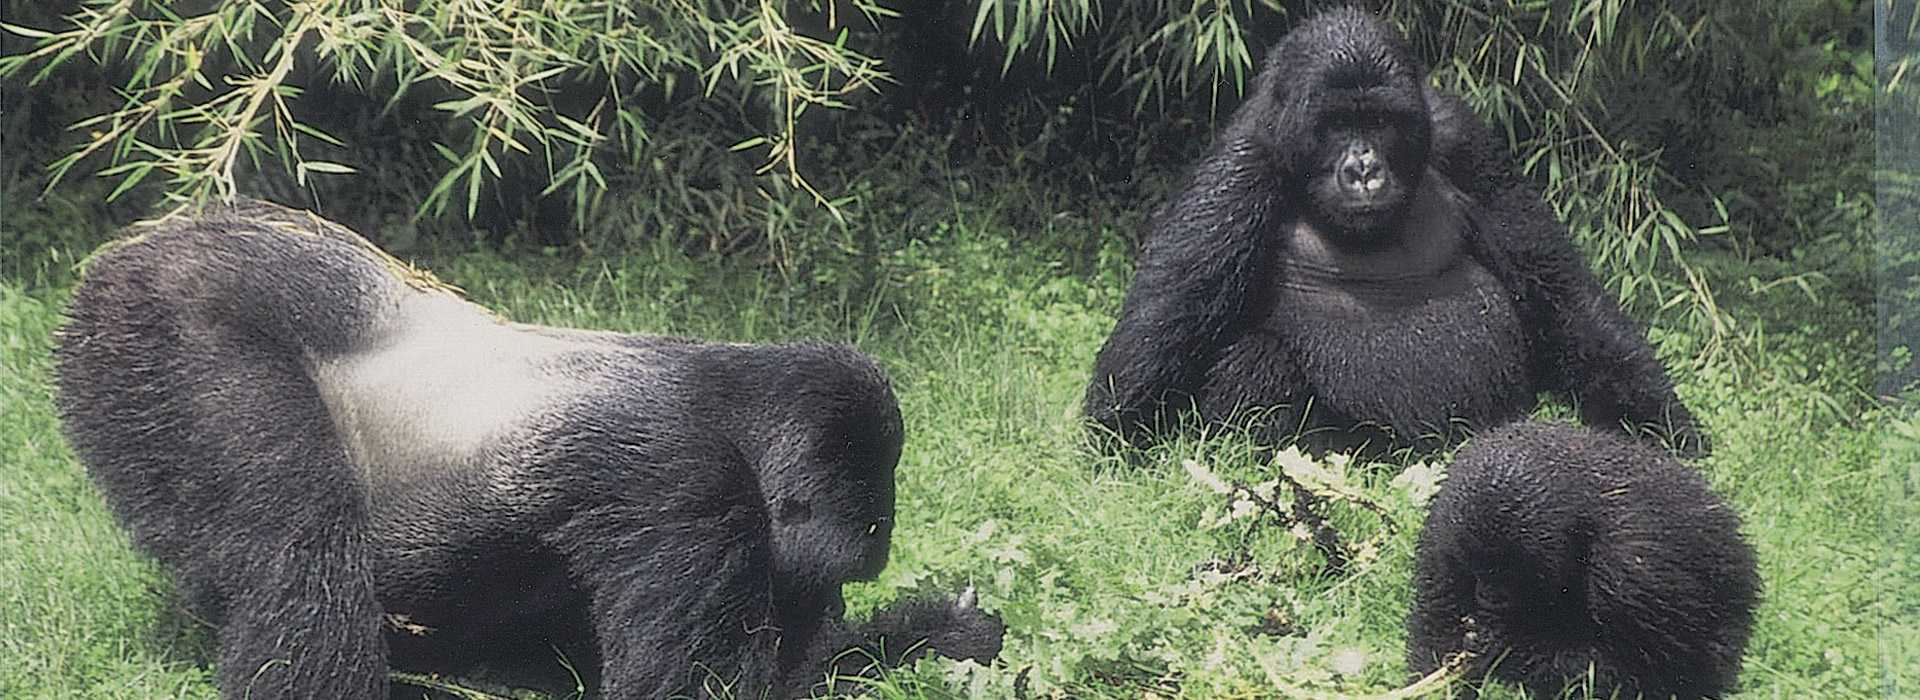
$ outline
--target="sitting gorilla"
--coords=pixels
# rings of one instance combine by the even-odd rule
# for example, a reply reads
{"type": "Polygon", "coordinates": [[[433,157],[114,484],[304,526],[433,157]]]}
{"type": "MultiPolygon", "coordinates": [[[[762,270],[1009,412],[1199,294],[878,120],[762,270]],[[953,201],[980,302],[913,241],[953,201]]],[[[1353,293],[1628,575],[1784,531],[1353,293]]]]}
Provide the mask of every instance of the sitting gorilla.
{"type": "Polygon", "coordinates": [[[1417,673],[1427,674],[1457,652],[1472,652],[1468,679],[1498,678],[1525,685],[1534,697],[1557,697],[1565,687],[1591,679],[1595,696],[1713,698],[1729,690],[1738,674],[1759,589],[1753,552],[1740,536],[1738,518],[1697,473],[1658,450],[1612,435],[1564,425],[1521,423],[1477,436],[1459,453],[1429,513],[1417,550],[1414,608],[1409,619],[1408,662],[1417,673]]]}
{"type": "Polygon", "coordinates": [[[59,401],[67,436],[135,543],[167,564],[194,611],[217,624],[219,682],[225,698],[374,698],[388,695],[389,647],[420,646],[416,633],[443,650],[501,637],[578,634],[593,641],[604,698],[652,698],[708,692],[728,683],[739,698],[803,694],[849,656],[898,663],[909,648],[990,662],[999,651],[1003,627],[970,600],[918,601],[880,614],[863,630],[840,623],[842,583],[875,577],[888,556],[903,424],[886,377],[870,358],[841,346],[725,344],[507,323],[394,260],[340,225],[274,205],[246,202],[159,224],[96,255],[75,295],[57,347],[59,401]]]}
{"type": "Polygon", "coordinates": [[[1299,434],[1308,450],[1411,447],[1427,451],[1453,444],[1471,427],[1493,427],[1528,414],[1543,389],[1575,400],[1588,423],[1664,433],[1689,453],[1704,450],[1700,435],[1647,342],[1587,269],[1564,228],[1507,159],[1505,145],[1456,98],[1428,88],[1400,36],[1357,8],[1325,12],[1294,29],[1270,52],[1247,97],[1179,191],[1149,220],[1134,279],[1115,328],[1097,358],[1085,403],[1086,415],[1127,443],[1142,444],[1167,433],[1190,408],[1206,423],[1223,423],[1250,408],[1256,435],[1272,441],[1299,434]]]}

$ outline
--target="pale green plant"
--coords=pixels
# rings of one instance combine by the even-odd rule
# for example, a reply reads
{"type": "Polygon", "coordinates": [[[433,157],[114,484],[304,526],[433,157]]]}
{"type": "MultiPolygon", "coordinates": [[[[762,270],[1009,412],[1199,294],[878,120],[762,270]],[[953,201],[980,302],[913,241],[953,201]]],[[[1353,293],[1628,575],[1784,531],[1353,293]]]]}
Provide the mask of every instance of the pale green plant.
{"type": "Polygon", "coordinates": [[[434,144],[448,165],[421,206],[438,212],[462,198],[471,217],[485,179],[500,176],[502,157],[536,158],[550,170],[549,192],[570,187],[580,208],[607,185],[596,157],[615,148],[635,158],[650,138],[648,115],[624,97],[645,88],[670,94],[691,79],[706,93],[767,98],[775,116],[765,135],[739,143],[737,149],[765,148],[764,172],[777,171],[823,204],[829,200],[803,178],[793,123],[805,110],[845,107],[845,98],[887,79],[877,60],[846,46],[844,21],[835,8],[848,6],[867,21],[890,13],[873,0],[847,0],[827,9],[832,39],[800,32],[786,19],[783,2],[700,0],[612,3],[583,0],[449,0],[425,3],[396,0],[238,0],[209,4],[200,14],[184,14],[162,0],[89,0],[70,16],[70,28],[51,30],[0,22],[1,29],[36,41],[32,50],[0,59],[0,78],[30,73],[36,83],[76,57],[131,68],[120,108],[80,121],[84,142],[51,165],[49,189],[98,154],[109,160],[98,174],[119,179],[113,197],[158,173],[167,176],[166,197],[177,204],[235,194],[235,170],[244,160],[276,159],[303,183],[309,175],[352,173],[351,165],[304,157],[302,143],[340,141],[303,122],[296,75],[368,87],[375,79],[390,80],[394,96],[427,84],[451,96],[434,107],[469,126],[465,143],[434,144]],[[563,81],[597,80],[603,89],[585,112],[569,113],[547,100],[563,81]]]}

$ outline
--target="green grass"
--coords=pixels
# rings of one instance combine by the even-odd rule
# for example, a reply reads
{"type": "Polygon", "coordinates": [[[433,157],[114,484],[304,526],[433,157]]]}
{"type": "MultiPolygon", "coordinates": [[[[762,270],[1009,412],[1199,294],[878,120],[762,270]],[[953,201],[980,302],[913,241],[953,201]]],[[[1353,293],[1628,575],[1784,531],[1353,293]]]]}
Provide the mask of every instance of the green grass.
{"type": "MultiPolygon", "coordinates": [[[[852,587],[855,615],[916,587],[974,585],[1011,628],[1001,662],[987,668],[930,660],[875,683],[878,697],[1012,697],[1018,684],[1033,697],[1285,697],[1379,693],[1405,683],[1402,623],[1426,477],[1392,466],[1353,465],[1343,475],[1383,507],[1393,524],[1353,508],[1334,507],[1334,523],[1354,542],[1388,531],[1376,554],[1342,576],[1323,573],[1320,557],[1281,527],[1241,522],[1205,527],[1227,504],[1180,467],[1191,459],[1228,478],[1251,484],[1272,477],[1243,439],[1226,436],[1159,447],[1138,467],[1098,458],[1085,447],[1077,410],[1084,380],[1124,289],[1123,252],[1109,248],[1088,271],[1023,223],[1016,204],[933,195],[933,207],[905,207],[921,226],[912,245],[872,261],[879,291],[866,293],[824,268],[799,277],[744,259],[695,261],[666,246],[572,261],[466,252],[421,261],[479,301],[520,321],[737,340],[830,339],[854,342],[889,366],[908,422],[893,563],[876,582],[852,587]]],[[[1873,406],[1864,394],[1871,365],[1871,317],[1833,289],[1813,300],[1787,287],[1750,293],[1746,281],[1778,278],[1792,269],[1701,255],[1740,333],[1716,350],[1683,329],[1655,325],[1650,335],[1717,443],[1700,467],[1741,513],[1761,561],[1765,598],[1745,663],[1741,698],[1920,697],[1920,511],[1912,492],[1920,480],[1920,422],[1873,406]]],[[[49,345],[66,292],[64,276],[28,262],[35,275],[0,279],[0,571],[0,698],[215,697],[202,632],[173,612],[170,585],[155,565],[131,551],[59,436],[51,404],[49,345]]],[[[1087,226],[1056,215],[1046,226],[1087,226]]],[[[1489,698],[1521,697],[1502,687],[1489,698]]]]}

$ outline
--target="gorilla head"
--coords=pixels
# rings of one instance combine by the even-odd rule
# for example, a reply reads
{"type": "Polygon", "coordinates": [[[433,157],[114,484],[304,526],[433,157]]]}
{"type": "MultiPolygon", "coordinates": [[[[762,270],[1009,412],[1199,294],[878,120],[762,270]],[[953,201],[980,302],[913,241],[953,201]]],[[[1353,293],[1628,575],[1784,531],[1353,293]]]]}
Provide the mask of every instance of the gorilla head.
{"type": "Polygon", "coordinates": [[[1352,236],[1377,239],[1403,216],[1426,167],[1431,133],[1429,110],[1424,98],[1423,75],[1401,41],[1388,27],[1357,9],[1347,8],[1319,15],[1288,34],[1266,59],[1268,88],[1256,94],[1278,101],[1278,122],[1263,141],[1272,148],[1300,192],[1290,194],[1304,199],[1309,222],[1352,236]]]}
{"type": "MultiPolygon", "coordinates": [[[[845,581],[870,580],[886,566],[895,506],[894,470],[902,451],[903,427],[897,404],[882,396],[866,395],[886,385],[883,377],[872,377],[873,381],[843,385],[847,391],[822,393],[817,377],[872,372],[871,364],[854,366],[765,368],[782,376],[767,395],[799,397],[793,404],[818,413],[775,422],[771,425],[786,432],[775,436],[760,462],[771,519],[774,569],[800,589],[826,589],[845,581]],[[819,464],[843,465],[841,469],[825,470],[811,466],[819,464]]],[[[838,358],[824,357],[819,360],[831,363],[838,358]]]]}
{"type": "Polygon", "coordinates": [[[1535,697],[1560,697],[1568,686],[1587,685],[1597,697],[1697,698],[1722,696],[1735,686],[1760,589],[1754,552],[1742,537],[1736,510],[1717,496],[1701,475],[1658,450],[1611,434],[1556,424],[1523,422],[1482,433],[1458,453],[1431,507],[1418,543],[1413,609],[1408,618],[1408,663],[1414,672],[1425,674],[1460,652],[1471,653],[1466,669],[1471,684],[1495,678],[1521,684],[1535,697]]]}

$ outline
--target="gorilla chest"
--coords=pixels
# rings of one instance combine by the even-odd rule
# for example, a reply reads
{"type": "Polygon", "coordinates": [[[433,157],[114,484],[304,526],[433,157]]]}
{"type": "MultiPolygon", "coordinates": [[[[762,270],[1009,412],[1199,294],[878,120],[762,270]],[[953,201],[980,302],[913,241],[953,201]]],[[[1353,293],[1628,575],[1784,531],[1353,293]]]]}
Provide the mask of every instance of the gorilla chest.
{"type": "Polygon", "coordinates": [[[1341,250],[1308,225],[1294,225],[1269,262],[1272,275],[1264,308],[1257,311],[1255,332],[1276,339],[1293,361],[1313,400],[1354,421],[1383,423],[1401,430],[1432,430],[1461,419],[1478,423],[1507,418],[1533,403],[1527,368],[1527,342],[1510,293],[1492,273],[1468,254],[1457,226],[1443,224],[1402,235],[1392,244],[1362,251],[1341,250]]]}

